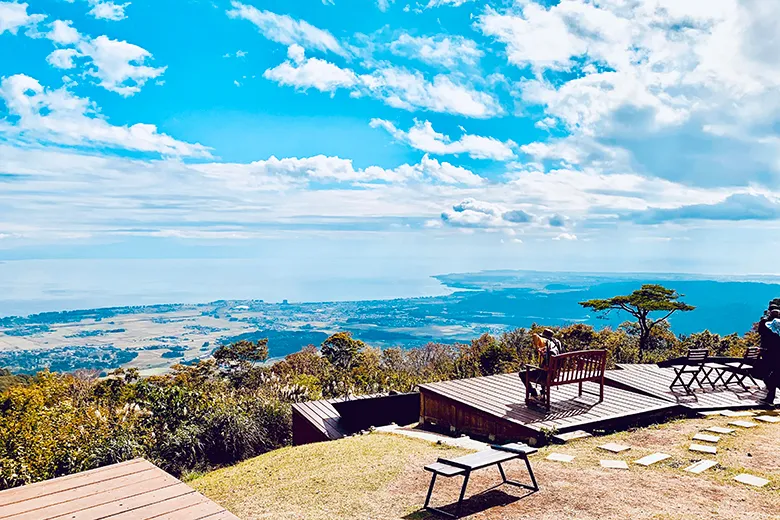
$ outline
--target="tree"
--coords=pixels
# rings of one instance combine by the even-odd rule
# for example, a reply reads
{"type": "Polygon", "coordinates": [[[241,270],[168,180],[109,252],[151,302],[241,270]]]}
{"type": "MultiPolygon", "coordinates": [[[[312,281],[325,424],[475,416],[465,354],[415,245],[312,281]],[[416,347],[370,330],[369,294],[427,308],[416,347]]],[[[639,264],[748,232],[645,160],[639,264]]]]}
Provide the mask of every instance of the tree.
{"type": "Polygon", "coordinates": [[[650,345],[651,334],[655,326],[664,321],[676,312],[688,312],[696,308],[678,300],[683,296],[674,290],[655,284],[644,284],[641,288],[628,295],[614,297],[606,299],[596,299],[580,302],[583,307],[607,314],[613,310],[624,311],[636,318],[639,329],[639,349],[640,359],[643,359],[645,353],[650,345]],[[658,312],[665,313],[659,319],[652,319],[649,314],[658,312]]]}
{"type": "Polygon", "coordinates": [[[269,353],[268,348],[268,339],[264,338],[254,343],[246,340],[242,340],[228,345],[221,345],[214,351],[213,356],[218,365],[227,371],[230,375],[246,372],[257,363],[265,362],[268,358],[269,353]]]}
{"type": "Polygon", "coordinates": [[[365,344],[361,341],[352,338],[351,333],[347,332],[339,332],[331,336],[324,341],[321,346],[322,355],[333,365],[339,368],[346,369],[352,368],[356,358],[357,354],[365,348],[365,344]]]}

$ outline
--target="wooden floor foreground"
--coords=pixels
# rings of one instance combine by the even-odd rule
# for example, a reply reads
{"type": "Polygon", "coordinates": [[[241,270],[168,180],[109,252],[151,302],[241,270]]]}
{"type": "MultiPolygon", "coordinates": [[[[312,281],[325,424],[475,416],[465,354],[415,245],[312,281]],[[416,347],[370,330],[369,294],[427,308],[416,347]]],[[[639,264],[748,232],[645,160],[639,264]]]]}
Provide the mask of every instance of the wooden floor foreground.
{"type": "Polygon", "coordinates": [[[7,520],[46,520],[51,519],[86,520],[110,519],[115,520],[140,520],[157,519],[180,520],[238,520],[236,517],[217,504],[144,459],[135,459],[130,461],[0,492],[0,518],[7,520]]]}
{"type": "Polygon", "coordinates": [[[604,387],[604,402],[598,402],[598,385],[594,383],[584,383],[584,395],[578,396],[578,384],[553,387],[551,395],[552,402],[549,410],[528,407],[525,402],[525,386],[517,373],[513,373],[433,383],[421,385],[423,409],[421,413],[427,421],[446,427],[454,426],[456,430],[483,436],[494,433],[491,428],[500,426],[494,422],[511,423],[513,429],[509,431],[533,435],[545,429],[553,429],[562,432],[578,429],[590,429],[613,421],[665,412],[676,407],[674,403],[634,391],[608,386],[604,387]],[[484,433],[477,430],[485,427],[484,433]]]}
{"type": "MultiPolygon", "coordinates": [[[[750,387],[746,390],[735,384],[728,387],[704,388],[694,387],[695,391],[688,395],[682,388],[671,390],[669,385],[673,382],[675,375],[674,369],[667,367],[663,368],[653,364],[619,364],[619,369],[607,371],[605,377],[608,383],[650,395],[692,410],[743,409],[761,406],[760,399],[766,396],[766,389],[761,381],[757,380],[758,387],[750,387]]],[[[774,402],[780,405],[780,397],[774,402]]]]}

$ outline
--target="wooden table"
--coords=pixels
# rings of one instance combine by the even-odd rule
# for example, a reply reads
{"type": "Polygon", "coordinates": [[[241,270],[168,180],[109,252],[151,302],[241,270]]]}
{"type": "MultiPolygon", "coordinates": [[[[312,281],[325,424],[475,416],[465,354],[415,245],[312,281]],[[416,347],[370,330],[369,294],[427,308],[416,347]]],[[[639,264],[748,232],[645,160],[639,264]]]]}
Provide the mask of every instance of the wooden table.
{"type": "Polygon", "coordinates": [[[535,491],[539,490],[528,456],[538,451],[536,449],[520,443],[512,443],[501,446],[495,445],[489,449],[453,459],[439,458],[436,463],[424,467],[433,474],[424,506],[424,509],[453,518],[460,518],[461,509],[471,472],[493,466],[497,466],[502,479],[502,483],[535,491]],[[464,478],[455,514],[447,512],[429,505],[436,479],[440,475],[449,478],[462,475],[464,478]],[[524,460],[532,485],[524,484],[507,478],[502,464],[515,459],[520,459],[524,460]]]}

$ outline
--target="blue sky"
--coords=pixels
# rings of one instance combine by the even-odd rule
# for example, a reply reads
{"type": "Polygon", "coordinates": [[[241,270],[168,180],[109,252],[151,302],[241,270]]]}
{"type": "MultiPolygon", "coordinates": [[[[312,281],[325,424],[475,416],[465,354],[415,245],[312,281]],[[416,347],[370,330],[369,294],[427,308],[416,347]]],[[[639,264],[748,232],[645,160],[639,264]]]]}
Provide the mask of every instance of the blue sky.
{"type": "Polygon", "coordinates": [[[403,0],[186,0],[31,0],[0,2],[0,260],[74,259],[273,258],[269,271],[307,255],[316,259],[306,270],[393,276],[495,268],[730,273],[775,273],[780,213],[780,45],[775,28],[780,21],[780,3],[770,0],[565,0],[561,1],[403,0]],[[383,270],[366,272],[365,265],[379,260],[383,270]]]}

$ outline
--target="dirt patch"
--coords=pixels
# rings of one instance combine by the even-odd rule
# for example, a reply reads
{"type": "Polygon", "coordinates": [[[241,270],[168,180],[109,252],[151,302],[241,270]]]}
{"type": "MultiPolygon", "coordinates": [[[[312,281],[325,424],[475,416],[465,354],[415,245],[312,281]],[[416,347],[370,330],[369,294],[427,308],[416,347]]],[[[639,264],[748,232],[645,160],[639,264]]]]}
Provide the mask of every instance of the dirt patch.
{"type": "MultiPolygon", "coordinates": [[[[507,485],[480,494],[500,483],[499,471],[492,467],[472,474],[464,510],[467,518],[493,520],[522,518],[544,520],[562,519],[597,520],[651,519],[656,520],[690,519],[780,520],[780,424],[767,424],[721,437],[715,457],[688,452],[692,436],[710,426],[726,426],[731,419],[719,417],[679,420],[660,425],[576,441],[567,445],[546,447],[531,458],[542,491],[533,494],[507,485]],[[761,490],[733,482],[734,476],[744,471],[771,480],[771,484],[761,490]],[[682,468],[704,458],[716,459],[720,465],[698,476],[682,472],[682,468]],[[673,457],[645,469],[632,462],[653,452],[665,452],[673,457]],[[630,470],[610,470],[599,467],[599,459],[615,459],[628,461],[630,470]],[[615,454],[597,450],[598,445],[614,442],[633,446],[628,452],[615,454]],[[543,459],[552,451],[575,456],[571,465],[543,459]]],[[[422,467],[442,456],[453,457],[466,451],[444,448],[419,440],[381,434],[279,450],[193,481],[194,487],[245,519],[394,519],[417,520],[441,518],[421,511],[431,476],[422,467]]],[[[437,479],[433,505],[448,505],[457,501],[462,478],[437,479]]],[[[527,480],[524,463],[515,461],[506,465],[508,477],[523,481],[527,480]]]]}

